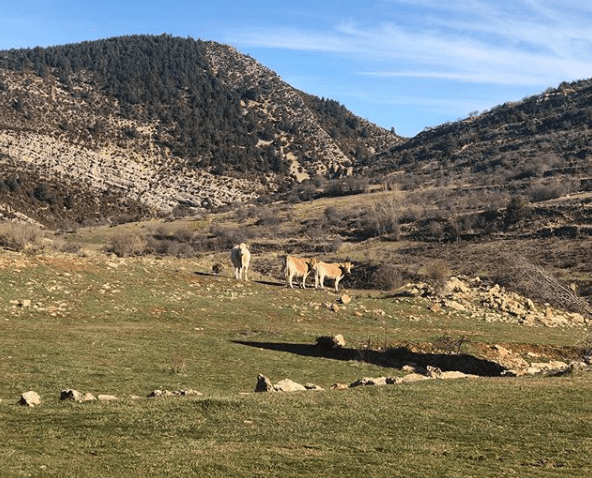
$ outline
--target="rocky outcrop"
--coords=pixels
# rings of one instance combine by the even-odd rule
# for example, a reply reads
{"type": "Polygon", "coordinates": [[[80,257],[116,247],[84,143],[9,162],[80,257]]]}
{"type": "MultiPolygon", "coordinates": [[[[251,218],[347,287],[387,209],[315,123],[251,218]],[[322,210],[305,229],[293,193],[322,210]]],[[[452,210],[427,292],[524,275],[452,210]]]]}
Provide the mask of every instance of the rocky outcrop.
{"type": "Polygon", "coordinates": [[[536,304],[531,299],[506,290],[498,284],[488,285],[477,278],[469,280],[464,280],[460,278],[451,278],[445,285],[443,293],[439,295],[434,292],[430,285],[424,283],[408,284],[401,289],[398,293],[418,297],[427,297],[431,302],[430,309],[435,312],[464,313],[470,314],[473,318],[491,322],[512,322],[530,326],[545,326],[550,327],[573,326],[583,326],[588,322],[582,314],[560,310],[548,304],[536,304]]]}

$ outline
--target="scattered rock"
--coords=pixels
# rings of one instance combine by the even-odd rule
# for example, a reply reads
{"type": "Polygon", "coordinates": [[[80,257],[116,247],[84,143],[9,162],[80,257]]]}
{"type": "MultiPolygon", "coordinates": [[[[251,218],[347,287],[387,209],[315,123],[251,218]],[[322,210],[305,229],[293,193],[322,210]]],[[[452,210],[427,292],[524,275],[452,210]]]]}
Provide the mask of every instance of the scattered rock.
{"type": "Polygon", "coordinates": [[[347,305],[347,304],[351,303],[351,297],[345,294],[339,298],[339,301],[343,304],[347,305]]]}
{"type": "Polygon", "coordinates": [[[39,395],[39,394],[34,391],[29,391],[27,392],[22,394],[20,401],[18,403],[21,405],[26,406],[33,407],[37,406],[41,404],[41,399],[39,395]]]}

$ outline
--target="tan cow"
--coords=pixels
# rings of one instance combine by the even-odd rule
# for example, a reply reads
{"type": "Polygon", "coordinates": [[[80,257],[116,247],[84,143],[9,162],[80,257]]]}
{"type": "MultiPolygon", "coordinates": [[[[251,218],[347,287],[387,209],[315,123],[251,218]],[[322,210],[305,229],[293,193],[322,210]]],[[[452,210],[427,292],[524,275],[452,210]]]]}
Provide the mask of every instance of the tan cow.
{"type": "Polygon", "coordinates": [[[347,275],[351,273],[353,266],[350,262],[338,263],[327,263],[313,259],[311,266],[315,273],[315,287],[316,289],[320,283],[320,288],[324,288],[324,279],[327,278],[334,280],[335,287],[335,291],[338,291],[338,285],[341,279],[342,279],[347,275]]]}
{"type": "Polygon", "coordinates": [[[250,262],[251,255],[245,243],[241,243],[238,245],[234,246],[231,252],[231,259],[234,269],[234,274],[236,279],[240,279],[244,277],[244,280],[248,280],[247,275],[250,262]]]}
{"type": "Polygon", "coordinates": [[[299,258],[288,255],[286,255],[284,259],[284,274],[287,284],[292,288],[294,287],[292,282],[294,277],[298,278],[302,278],[302,282],[301,287],[305,289],[306,287],[306,279],[312,271],[311,263],[312,259],[306,258],[299,258]]]}

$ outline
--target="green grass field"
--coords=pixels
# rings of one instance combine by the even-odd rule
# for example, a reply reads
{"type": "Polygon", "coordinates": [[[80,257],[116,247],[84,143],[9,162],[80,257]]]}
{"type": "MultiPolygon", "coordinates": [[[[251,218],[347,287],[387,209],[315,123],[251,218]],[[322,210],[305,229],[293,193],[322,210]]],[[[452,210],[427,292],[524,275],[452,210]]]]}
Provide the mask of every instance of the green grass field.
{"type": "Polygon", "coordinates": [[[463,314],[437,315],[421,299],[397,300],[366,291],[347,290],[353,301],[335,312],[326,307],[338,297],[331,290],[290,290],[270,277],[244,284],[227,277],[210,276],[198,259],[115,259],[92,253],[89,258],[66,255],[32,256],[3,252],[0,256],[0,429],[0,476],[298,476],[408,476],[415,477],[519,476],[592,476],[592,373],[561,377],[489,378],[426,381],[412,384],[328,390],[334,383],[350,383],[362,377],[403,376],[404,371],[358,360],[337,360],[328,355],[306,353],[319,335],[343,334],[350,348],[363,356],[364,346],[387,348],[402,343],[432,342],[443,336],[471,337],[463,352],[475,354],[474,343],[546,344],[559,347],[576,345],[586,332],[581,328],[549,328],[477,321],[463,314]],[[276,383],[284,378],[321,385],[326,391],[261,394],[252,393],[260,372],[276,383]],[[85,393],[117,395],[119,401],[79,403],[59,401],[60,391],[69,387],[85,393]],[[144,398],[154,389],[190,389],[204,393],[200,397],[144,398]],[[42,396],[42,404],[34,409],[16,405],[21,393],[33,389],[42,396]]]}

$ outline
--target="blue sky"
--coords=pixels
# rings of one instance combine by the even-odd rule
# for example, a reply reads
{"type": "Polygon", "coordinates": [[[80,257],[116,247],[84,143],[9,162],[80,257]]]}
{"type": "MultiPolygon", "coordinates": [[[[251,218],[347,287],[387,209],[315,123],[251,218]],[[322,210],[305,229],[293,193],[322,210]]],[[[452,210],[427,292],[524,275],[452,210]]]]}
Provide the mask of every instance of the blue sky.
{"type": "Polygon", "coordinates": [[[413,136],[426,127],[466,117],[471,112],[482,111],[508,101],[516,101],[562,83],[592,76],[592,3],[573,0],[453,0],[381,0],[297,1],[292,4],[279,1],[220,0],[208,2],[191,0],[144,1],[116,0],[91,1],[85,0],[0,0],[0,49],[57,45],[130,34],[169,34],[226,43],[251,56],[278,73],[288,83],[306,92],[337,100],[358,115],[405,136],[413,136]]]}

